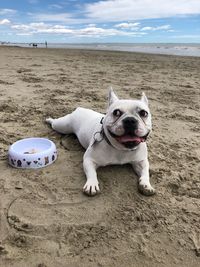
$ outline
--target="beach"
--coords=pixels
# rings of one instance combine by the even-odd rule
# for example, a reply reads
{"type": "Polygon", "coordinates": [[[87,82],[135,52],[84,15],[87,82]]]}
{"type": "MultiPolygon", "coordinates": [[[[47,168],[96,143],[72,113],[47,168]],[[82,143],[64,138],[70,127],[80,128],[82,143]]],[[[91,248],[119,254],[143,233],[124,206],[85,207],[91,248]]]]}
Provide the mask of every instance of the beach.
{"type": "Polygon", "coordinates": [[[111,51],[6,47],[0,47],[0,220],[0,266],[5,267],[103,267],[186,266],[195,267],[199,266],[200,248],[200,119],[200,57],[187,57],[111,51]],[[106,113],[108,89],[111,85],[120,99],[139,98],[144,91],[149,100],[153,123],[153,130],[148,142],[151,182],[156,190],[156,195],[149,197],[141,195],[137,189],[137,178],[130,166],[107,166],[98,170],[101,193],[93,198],[82,194],[82,188],[85,183],[85,177],[82,165],[84,150],[74,136],[64,136],[53,131],[45,122],[46,117],[56,118],[66,115],[79,106],[106,113]],[[7,154],[9,146],[14,142],[25,137],[43,137],[51,139],[57,145],[58,157],[55,163],[45,168],[34,170],[15,169],[8,165],[7,154]]]}

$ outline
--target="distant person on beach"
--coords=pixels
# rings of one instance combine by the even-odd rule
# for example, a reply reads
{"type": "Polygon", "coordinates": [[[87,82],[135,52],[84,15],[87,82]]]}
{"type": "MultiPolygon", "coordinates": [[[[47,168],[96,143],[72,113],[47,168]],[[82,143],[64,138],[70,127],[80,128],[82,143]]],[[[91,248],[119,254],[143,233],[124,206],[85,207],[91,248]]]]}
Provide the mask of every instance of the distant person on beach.
{"type": "Polygon", "coordinates": [[[45,45],[47,49],[47,41],[45,41],[45,45]]]}

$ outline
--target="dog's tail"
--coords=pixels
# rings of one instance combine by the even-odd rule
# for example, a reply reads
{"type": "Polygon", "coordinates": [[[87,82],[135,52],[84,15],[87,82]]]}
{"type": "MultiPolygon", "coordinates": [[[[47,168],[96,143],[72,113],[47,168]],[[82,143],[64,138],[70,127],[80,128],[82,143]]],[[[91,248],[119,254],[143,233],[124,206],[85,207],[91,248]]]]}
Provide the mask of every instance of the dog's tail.
{"type": "Polygon", "coordinates": [[[51,126],[52,124],[54,120],[54,119],[51,118],[47,118],[46,120],[47,124],[48,122],[51,126]]]}

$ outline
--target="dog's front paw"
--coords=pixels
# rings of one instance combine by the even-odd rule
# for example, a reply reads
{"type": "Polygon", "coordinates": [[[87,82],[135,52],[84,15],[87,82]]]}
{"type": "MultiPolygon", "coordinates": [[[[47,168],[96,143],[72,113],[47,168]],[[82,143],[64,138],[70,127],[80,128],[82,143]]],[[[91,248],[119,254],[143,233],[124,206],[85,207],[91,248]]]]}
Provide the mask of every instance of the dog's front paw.
{"type": "Polygon", "coordinates": [[[91,196],[93,196],[100,192],[98,181],[87,181],[83,188],[83,192],[88,195],[91,196]]]}
{"type": "Polygon", "coordinates": [[[148,182],[148,184],[141,181],[140,181],[138,185],[138,188],[139,192],[143,194],[143,195],[150,196],[154,194],[155,194],[156,191],[155,190],[148,182]]]}

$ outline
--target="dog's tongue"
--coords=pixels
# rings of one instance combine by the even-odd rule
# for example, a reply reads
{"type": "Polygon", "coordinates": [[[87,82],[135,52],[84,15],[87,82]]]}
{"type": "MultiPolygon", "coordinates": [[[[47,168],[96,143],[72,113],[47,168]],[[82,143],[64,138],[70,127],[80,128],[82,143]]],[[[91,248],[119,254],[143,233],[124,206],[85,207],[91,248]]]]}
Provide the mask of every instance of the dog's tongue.
{"type": "Polygon", "coordinates": [[[135,137],[128,135],[124,135],[116,138],[118,142],[122,143],[131,142],[135,142],[139,144],[140,143],[144,141],[144,140],[143,138],[134,136],[135,137]]]}

